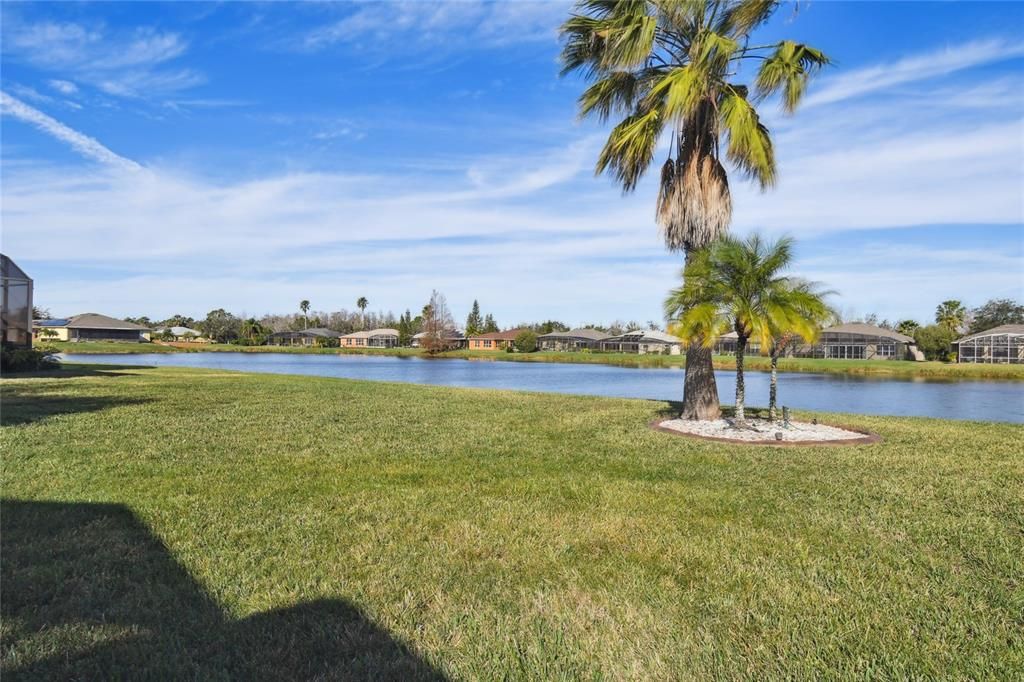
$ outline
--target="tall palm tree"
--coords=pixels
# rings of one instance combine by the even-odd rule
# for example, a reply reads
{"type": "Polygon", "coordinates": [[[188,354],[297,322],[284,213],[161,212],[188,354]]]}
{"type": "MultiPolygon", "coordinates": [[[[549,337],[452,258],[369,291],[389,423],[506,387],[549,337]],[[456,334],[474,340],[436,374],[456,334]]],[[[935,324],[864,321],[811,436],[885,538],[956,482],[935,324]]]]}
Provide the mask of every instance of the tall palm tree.
{"type": "Polygon", "coordinates": [[[357,307],[361,310],[361,323],[364,329],[365,327],[365,310],[368,305],[368,301],[366,297],[360,297],[356,303],[357,307]]]}
{"type": "MultiPolygon", "coordinates": [[[[769,19],[780,3],[773,0],[578,0],[575,13],[563,25],[562,73],[579,72],[593,84],[579,97],[580,115],[619,119],[598,158],[596,172],[612,174],[626,192],[631,192],[653,162],[660,138],[668,137],[667,158],[663,164],[655,213],[668,248],[689,258],[727,231],[731,218],[731,200],[724,160],[729,160],[740,175],[754,180],[765,190],[776,180],[775,154],[769,130],[761,121],[754,104],[778,93],[785,112],[792,114],[805,91],[809,78],[830,61],[820,50],[787,39],[763,45],[751,44],[751,35],[769,19]]],[[[711,420],[720,414],[711,360],[711,347],[704,343],[693,343],[688,347],[682,418],[711,420]]]]}
{"type": "Polygon", "coordinates": [[[725,236],[709,247],[694,253],[685,269],[683,286],[671,292],[665,303],[666,314],[670,322],[670,331],[691,343],[698,342],[710,347],[717,338],[730,328],[737,333],[735,419],[741,425],[745,420],[744,358],[748,341],[757,340],[763,349],[769,347],[776,332],[792,330],[813,337],[815,322],[807,317],[808,309],[818,307],[810,301],[816,294],[814,287],[782,274],[792,261],[792,239],[784,238],[770,244],[755,234],[743,241],[725,236]]]}
{"type": "Polygon", "coordinates": [[[967,315],[967,310],[959,300],[946,300],[937,306],[935,315],[936,323],[949,329],[954,332],[960,332],[964,328],[967,315]]]}
{"type": "Polygon", "coordinates": [[[304,329],[308,328],[308,312],[310,308],[310,302],[307,300],[301,300],[299,306],[301,311],[302,311],[304,319],[304,329]]]}

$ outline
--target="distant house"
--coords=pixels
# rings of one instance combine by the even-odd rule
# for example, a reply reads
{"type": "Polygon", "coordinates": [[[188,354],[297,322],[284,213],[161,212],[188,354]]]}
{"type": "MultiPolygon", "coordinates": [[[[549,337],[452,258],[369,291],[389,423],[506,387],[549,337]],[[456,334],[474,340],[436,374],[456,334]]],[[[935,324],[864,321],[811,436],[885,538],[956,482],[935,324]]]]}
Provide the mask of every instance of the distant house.
{"type": "Polygon", "coordinates": [[[470,337],[468,345],[470,350],[496,351],[504,350],[512,344],[523,329],[514,329],[506,331],[486,333],[470,337]]]}
{"type": "Polygon", "coordinates": [[[600,349],[600,343],[611,336],[593,328],[578,328],[568,331],[546,333],[538,336],[538,349],[544,351],[563,351],[596,350],[600,349]]]}
{"type": "MultiPolygon", "coordinates": [[[[444,334],[445,345],[451,348],[464,348],[467,344],[467,340],[463,333],[457,330],[450,330],[444,334]]],[[[410,347],[418,348],[422,347],[422,340],[429,335],[427,332],[421,332],[412,336],[410,347]]]]}
{"type": "Polygon", "coordinates": [[[5,255],[0,254],[0,274],[2,274],[2,309],[0,309],[0,337],[4,346],[12,346],[24,348],[31,347],[33,324],[32,318],[33,296],[33,280],[10,259],[5,255]]]}
{"type": "Polygon", "coordinates": [[[34,322],[36,338],[50,337],[54,340],[74,342],[93,341],[149,342],[151,329],[142,325],[95,313],[84,313],[64,319],[39,320],[34,322]],[[45,329],[51,330],[56,336],[40,332],[45,329]]]}
{"type": "Polygon", "coordinates": [[[307,346],[322,345],[326,342],[342,337],[339,332],[324,328],[311,328],[306,330],[274,332],[267,338],[267,345],[278,346],[307,346]]]}
{"type": "Polygon", "coordinates": [[[341,346],[347,348],[392,348],[398,346],[399,336],[398,330],[389,328],[383,328],[366,331],[361,331],[346,335],[340,336],[339,341],[341,346]]]}
{"type": "Polygon", "coordinates": [[[632,330],[620,335],[607,338],[601,342],[601,351],[646,354],[662,354],[679,355],[682,351],[683,342],[680,338],[657,330],[632,330]]]}
{"type": "Polygon", "coordinates": [[[173,327],[156,329],[155,333],[159,335],[169,334],[177,342],[191,342],[208,343],[209,341],[201,331],[182,326],[171,326],[173,327]]]}
{"type": "Polygon", "coordinates": [[[801,357],[870,360],[923,360],[925,356],[915,347],[913,338],[895,331],[864,323],[847,323],[823,329],[817,343],[794,346],[794,355],[801,357]]]}
{"type": "Polygon", "coordinates": [[[958,362],[967,363],[1024,364],[1024,324],[1007,324],[963,337],[954,343],[958,362]]]}
{"type": "MultiPolygon", "coordinates": [[[[714,353],[720,355],[736,355],[738,344],[738,333],[734,331],[718,336],[713,349],[714,353]]],[[[744,354],[760,354],[760,342],[752,339],[748,339],[744,354]]]]}

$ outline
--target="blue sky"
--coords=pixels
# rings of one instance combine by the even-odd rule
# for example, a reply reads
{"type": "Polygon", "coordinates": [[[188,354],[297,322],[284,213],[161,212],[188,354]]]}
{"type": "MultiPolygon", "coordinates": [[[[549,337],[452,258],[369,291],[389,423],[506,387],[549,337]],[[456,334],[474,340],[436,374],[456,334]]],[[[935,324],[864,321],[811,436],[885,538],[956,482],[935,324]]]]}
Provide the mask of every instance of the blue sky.
{"type": "MultiPolygon", "coordinates": [[[[504,325],[553,317],[571,324],[619,319],[658,320],[664,293],[675,284],[681,262],[663,250],[653,219],[654,175],[625,198],[610,179],[592,174],[606,128],[575,116],[580,80],[559,77],[557,29],[571,5],[553,2],[463,3],[2,4],[2,248],[36,279],[36,302],[61,315],[89,311],[118,315],[201,315],[218,306],[249,315],[293,311],[304,297],[318,310],[351,309],[360,295],[376,310],[419,310],[434,287],[446,294],[457,319],[463,319],[474,297],[504,325]]],[[[780,165],[778,188],[764,194],[734,179],[734,230],[798,238],[798,272],[840,291],[835,303],[846,314],[929,320],[938,301],[957,297],[973,307],[992,297],[1024,297],[1024,5],[1015,3],[848,3],[819,1],[781,10],[763,33],[766,41],[785,36],[813,43],[835,59],[794,117],[783,117],[771,101],[761,106],[774,135],[780,165]]]]}

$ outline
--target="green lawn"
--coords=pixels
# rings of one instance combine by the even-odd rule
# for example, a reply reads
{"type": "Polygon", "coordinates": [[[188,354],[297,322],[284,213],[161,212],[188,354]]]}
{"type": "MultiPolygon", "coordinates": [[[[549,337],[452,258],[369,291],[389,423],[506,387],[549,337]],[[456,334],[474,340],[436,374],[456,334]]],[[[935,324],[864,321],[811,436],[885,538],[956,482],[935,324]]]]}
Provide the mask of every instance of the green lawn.
{"type": "Polygon", "coordinates": [[[80,366],[37,377],[2,380],[2,674],[38,678],[430,679],[1013,678],[1024,668],[1024,426],[838,415],[818,416],[882,434],[882,444],[852,447],[763,448],[697,441],[650,430],[646,424],[671,408],[665,403],[193,370],[80,366]]]}
{"type": "MultiPolygon", "coordinates": [[[[783,372],[817,372],[901,377],[960,378],[1024,380],[1024,365],[967,364],[876,360],[872,361],[798,358],[780,359],[779,370],[783,372]]],[[[200,344],[184,349],[150,343],[139,344],[108,342],[62,343],[49,343],[64,352],[77,354],[171,352],[271,352],[313,354],[369,354],[403,356],[424,356],[423,350],[410,348],[374,349],[348,349],[307,347],[239,346],[231,344],[200,344]]],[[[460,350],[440,354],[445,358],[480,359],[527,362],[593,363],[635,367],[672,367],[685,365],[685,356],[641,355],[625,353],[548,352],[516,353],[460,350]]],[[[748,356],[745,361],[746,367],[753,370],[768,370],[770,366],[768,357],[748,356]]],[[[714,363],[718,369],[735,369],[734,356],[715,356],[714,363]]]]}

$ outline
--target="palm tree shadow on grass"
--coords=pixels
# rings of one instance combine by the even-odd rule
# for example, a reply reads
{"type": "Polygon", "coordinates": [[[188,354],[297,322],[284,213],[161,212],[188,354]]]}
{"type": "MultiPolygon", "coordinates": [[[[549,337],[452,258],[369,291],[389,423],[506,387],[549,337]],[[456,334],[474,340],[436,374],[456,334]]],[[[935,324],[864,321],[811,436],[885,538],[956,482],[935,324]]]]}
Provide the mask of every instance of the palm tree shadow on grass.
{"type": "MultiPolygon", "coordinates": [[[[97,395],[64,395],[54,392],[54,384],[48,383],[13,381],[4,385],[2,410],[0,410],[0,425],[12,426],[32,423],[60,415],[100,411],[105,409],[128,405],[137,405],[152,402],[152,398],[97,395]]],[[[61,367],[53,370],[28,373],[5,374],[5,378],[15,379],[34,378],[55,379],[93,377],[130,376],[122,370],[149,368],[116,365],[112,366],[92,366],[61,367]]]]}
{"type": "MultiPolygon", "coordinates": [[[[654,402],[661,403],[663,406],[657,410],[656,414],[661,419],[671,419],[679,417],[684,404],[680,401],[666,401],[659,399],[653,399],[654,402]]],[[[757,407],[746,407],[747,414],[751,418],[767,418],[768,412],[767,408],[757,407]]],[[[730,405],[721,405],[722,418],[732,419],[735,415],[735,407],[730,405]]]]}
{"type": "Polygon", "coordinates": [[[32,392],[4,391],[3,408],[0,412],[0,426],[11,426],[29,424],[60,415],[99,411],[119,406],[144,404],[153,401],[148,398],[140,398],[105,396],[69,396],[38,394],[32,392]]]}
{"type": "Polygon", "coordinates": [[[185,570],[154,535],[123,505],[2,500],[0,504],[2,603],[2,674],[4,679],[290,679],[367,680],[443,680],[443,675],[346,601],[337,599],[312,601],[233,620],[185,570]]]}

